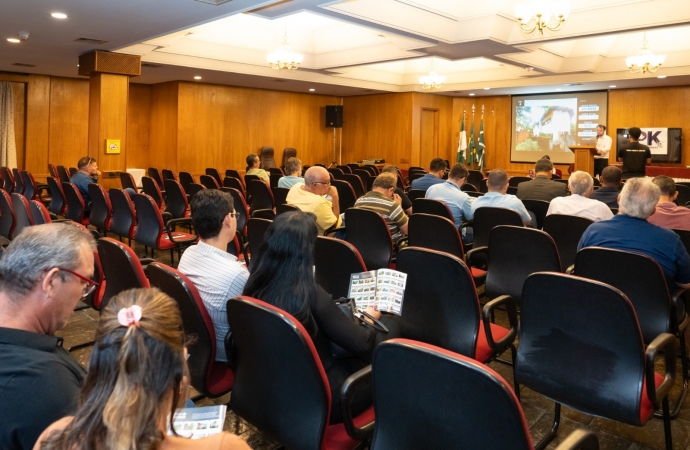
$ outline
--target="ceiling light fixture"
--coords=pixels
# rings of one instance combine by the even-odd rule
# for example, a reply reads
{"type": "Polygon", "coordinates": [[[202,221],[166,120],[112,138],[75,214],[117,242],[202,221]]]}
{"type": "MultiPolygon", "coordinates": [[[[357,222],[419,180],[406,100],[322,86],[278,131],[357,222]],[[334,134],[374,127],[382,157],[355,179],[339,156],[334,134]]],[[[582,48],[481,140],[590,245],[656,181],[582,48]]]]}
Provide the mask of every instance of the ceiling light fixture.
{"type": "Polygon", "coordinates": [[[434,58],[432,57],[431,65],[430,70],[428,74],[419,78],[419,82],[422,88],[426,90],[435,89],[440,89],[446,79],[446,76],[438,75],[434,70],[434,58]]]}
{"type": "Polygon", "coordinates": [[[545,29],[551,31],[557,31],[561,29],[570,11],[569,5],[567,1],[559,0],[553,1],[533,1],[530,3],[518,3],[514,9],[516,18],[522,31],[529,34],[537,30],[543,35],[545,29]],[[556,20],[552,25],[552,18],[556,20]]]}
{"type": "Polygon", "coordinates": [[[271,68],[277,70],[283,69],[296,70],[302,62],[304,57],[302,54],[294,52],[288,44],[287,36],[287,32],[285,31],[281,46],[273,52],[267,55],[267,60],[271,68]]]}
{"type": "Polygon", "coordinates": [[[16,38],[7,38],[7,41],[11,43],[19,43],[21,42],[20,39],[16,38]]]}
{"type": "Polygon", "coordinates": [[[610,85],[609,88],[615,88],[618,86],[614,85],[610,85]]]}
{"type": "Polygon", "coordinates": [[[309,91],[310,92],[315,92],[315,89],[314,88],[310,88],[309,91]]]}
{"type": "Polygon", "coordinates": [[[662,76],[657,76],[657,78],[662,79],[666,78],[668,76],[664,75],[660,75],[662,76]]]}
{"type": "Polygon", "coordinates": [[[194,76],[194,79],[196,80],[200,80],[203,78],[200,76],[194,76]]]}
{"type": "Polygon", "coordinates": [[[475,93],[469,93],[469,96],[475,96],[475,93]]]}
{"type": "Polygon", "coordinates": [[[626,58],[626,64],[630,71],[635,74],[642,73],[653,73],[659,70],[662,64],[664,63],[666,55],[662,54],[658,55],[654,55],[648,48],[646,37],[646,33],[643,33],[643,43],[640,52],[634,56],[630,56],[626,58]]]}
{"type": "Polygon", "coordinates": [[[53,18],[60,19],[66,19],[67,17],[67,15],[63,13],[57,12],[53,12],[55,13],[51,13],[51,15],[53,18]]]}

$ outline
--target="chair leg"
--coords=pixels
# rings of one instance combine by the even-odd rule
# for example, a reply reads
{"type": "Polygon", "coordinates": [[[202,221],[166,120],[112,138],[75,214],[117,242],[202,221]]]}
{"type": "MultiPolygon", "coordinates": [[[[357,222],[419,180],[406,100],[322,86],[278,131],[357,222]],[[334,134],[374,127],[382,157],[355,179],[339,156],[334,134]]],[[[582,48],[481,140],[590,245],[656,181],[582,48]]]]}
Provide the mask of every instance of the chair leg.
{"type": "Polygon", "coordinates": [[[174,267],[174,249],[172,248],[170,249],[171,263],[171,267],[174,267]]]}
{"type": "Polygon", "coordinates": [[[514,345],[510,346],[512,360],[513,362],[512,366],[513,370],[514,386],[514,392],[519,402],[520,400],[520,389],[519,384],[517,381],[516,373],[515,372],[516,350],[514,345]]]}
{"type": "MultiPolygon", "coordinates": [[[[559,403],[555,403],[555,410],[554,419],[553,423],[552,428],[542,440],[536,445],[534,447],[535,450],[544,450],[547,446],[556,436],[557,432],[560,422],[560,410],[561,406],[559,403]]],[[[669,425],[669,431],[670,429],[670,423],[669,425]]],[[[667,407],[669,405],[666,403],[667,407]]],[[[668,446],[668,439],[667,444],[668,446]]]]}
{"type": "MultiPolygon", "coordinates": [[[[679,333],[681,361],[682,372],[683,376],[683,387],[673,408],[670,413],[670,420],[675,420],[678,416],[685,399],[687,393],[690,380],[690,374],[688,374],[688,358],[686,354],[685,333],[683,332],[679,333]]],[[[656,411],[653,416],[658,419],[663,419],[664,417],[663,413],[659,411],[656,411]]]]}
{"type": "Polygon", "coordinates": [[[662,402],[662,407],[664,419],[664,432],[665,436],[666,450],[672,450],[673,447],[672,442],[672,438],[669,407],[668,395],[662,402]]]}

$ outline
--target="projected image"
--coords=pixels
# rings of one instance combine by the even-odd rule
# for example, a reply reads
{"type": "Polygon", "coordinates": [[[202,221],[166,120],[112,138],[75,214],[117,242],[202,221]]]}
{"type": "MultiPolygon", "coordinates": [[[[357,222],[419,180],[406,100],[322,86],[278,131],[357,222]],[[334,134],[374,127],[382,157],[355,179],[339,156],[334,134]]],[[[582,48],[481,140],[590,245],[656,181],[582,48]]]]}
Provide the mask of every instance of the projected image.
{"type": "Polygon", "coordinates": [[[578,104],[578,98],[525,99],[518,101],[515,110],[515,134],[514,139],[516,152],[570,152],[569,146],[575,144],[577,139],[576,116],[578,104]]]}

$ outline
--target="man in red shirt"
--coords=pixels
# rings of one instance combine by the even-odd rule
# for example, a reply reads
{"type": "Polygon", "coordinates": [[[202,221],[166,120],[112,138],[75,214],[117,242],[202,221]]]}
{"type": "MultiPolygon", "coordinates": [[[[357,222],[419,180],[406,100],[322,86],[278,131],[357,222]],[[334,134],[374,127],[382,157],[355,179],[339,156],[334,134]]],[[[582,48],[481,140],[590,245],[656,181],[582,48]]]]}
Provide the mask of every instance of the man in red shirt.
{"type": "Polygon", "coordinates": [[[690,209],[684,206],[677,206],[674,202],[678,195],[674,180],[667,176],[661,175],[656,177],[651,181],[659,187],[661,193],[660,198],[656,206],[655,213],[648,218],[648,222],[658,226],[673,229],[686,230],[690,231],[690,209]]]}

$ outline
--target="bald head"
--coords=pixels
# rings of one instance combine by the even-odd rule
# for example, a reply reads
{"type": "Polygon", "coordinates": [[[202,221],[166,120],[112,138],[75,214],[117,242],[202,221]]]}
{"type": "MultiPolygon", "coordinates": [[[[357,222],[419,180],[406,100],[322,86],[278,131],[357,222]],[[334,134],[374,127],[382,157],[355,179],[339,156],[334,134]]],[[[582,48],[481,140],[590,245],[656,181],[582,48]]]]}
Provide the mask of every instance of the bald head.
{"type": "Polygon", "coordinates": [[[305,185],[310,185],[315,182],[318,182],[330,179],[330,176],[328,172],[325,168],[318,166],[313,166],[306,170],[304,177],[305,185]]]}

